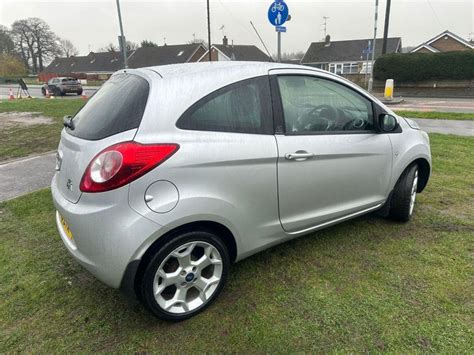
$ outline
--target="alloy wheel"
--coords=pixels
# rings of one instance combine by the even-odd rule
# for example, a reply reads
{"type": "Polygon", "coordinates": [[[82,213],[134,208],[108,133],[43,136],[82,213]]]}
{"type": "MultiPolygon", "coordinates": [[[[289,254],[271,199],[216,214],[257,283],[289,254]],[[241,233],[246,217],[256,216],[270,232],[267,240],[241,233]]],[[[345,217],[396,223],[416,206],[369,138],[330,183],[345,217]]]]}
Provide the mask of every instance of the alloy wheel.
{"type": "Polygon", "coordinates": [[[160,265],[155,275],[153,283],[153,290],[155,298],[158,304],[164,311],[175,314],[184,314],[193,311],[206,303],[211,297],[217,289],[222,277],[223,269],[222,258],[217,248],[207,242],[199,241],[194,241],[182,245],[173,250],[163,261],[160,265]]]}

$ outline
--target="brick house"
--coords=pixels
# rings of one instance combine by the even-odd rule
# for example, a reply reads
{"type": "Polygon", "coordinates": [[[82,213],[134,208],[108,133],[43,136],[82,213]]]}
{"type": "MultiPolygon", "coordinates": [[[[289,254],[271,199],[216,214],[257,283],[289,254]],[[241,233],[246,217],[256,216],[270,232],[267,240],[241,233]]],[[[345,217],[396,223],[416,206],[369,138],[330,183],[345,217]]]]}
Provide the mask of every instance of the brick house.
{"type": "Polygon", "coordinates": [[[56,57],[38,76],[39,81],[46,82],[53,77],[66,76],[71,76],[79,79],[100,80],[105,80],[109,78],[112,73],[122,68],[123,68],[123,57],[121,52],[109,52],[97,53],[91,52],[86,56],[56,57]]]}
{"type": "Polygon", "coordinates": [[[411,51],[411,53],[435,53],[442,52],[459,51],[463,51],[467,50],[474,49],[474,43],[468,41],[453,33],[447,30],[420,45],[411,51]]]}
{"type": "Polygon", "coordinates": [[[141,47],[136,50],[129,56],[128,62],[129,68],[136,68],[161,65],[197,62],[202,55],[207,51],[203,44],[183,44],[181,45],[167,45],[155,47],[141,47]]]}
{"type": "MultiPolygon", "coordinates": [[[[213,44],[211,47],[211,60],[214,61],[258,61],[267,62],[271,61],[270,57],[267,55],[257,47],[253,45],[234,45],[233,43],[229,45],[228,40],[226,36],[224,36],[222,44],[213,44]]],[[[205,51],[205,52],[198,61],[203,62],[209,61],[209,51],[205,51]]]]}
{"type": "MultiPolygon", "coordinates": [[[[303,58],[301,60],[300,64],[322,69],[340,75],[365,73],[367,70],[367,48],[371,39],[344,40],[342,41],[331,41],[329,34],[324,42],[315,42],[311,43],[303,58]]],[[[402,45],[401,37],[387,38],[387,54],[396,53],[401,53],[402,45]]],[[[383,39],[377,39],[375,49],[375,59],[381,56],[383,39]]],[[[369,62],[369,70],[371,64],[369,62]]]]}
{"type": "MultiPolygon", "coordinates": [[[[98,80],[107,80],[114,72],[123,68],[123,56],[121,52],[111,52],[97,53],[91,52],[86,56],[75,56],[64,58],[55,58],[39,75],[39,81],[45,82],[54,77],[65,76],[71,76],[79,79],[98,80]]],[[[129,68],[135,68],[171,64],[191,62],[195,62],[206,52],[206,48],[201,44],[184,44],[180,45],[167,45],[155,47],[142,47],[128,53],[128,64],[129,68]]]]}

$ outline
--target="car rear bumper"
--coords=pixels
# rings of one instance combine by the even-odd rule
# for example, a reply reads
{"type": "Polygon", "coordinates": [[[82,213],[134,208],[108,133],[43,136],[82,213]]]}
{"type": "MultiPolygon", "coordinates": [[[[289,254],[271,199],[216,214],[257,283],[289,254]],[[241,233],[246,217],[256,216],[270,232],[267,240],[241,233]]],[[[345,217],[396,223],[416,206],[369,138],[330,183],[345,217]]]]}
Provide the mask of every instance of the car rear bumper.
{"type": "Polygon", "coordinates": [[[100,280],[109,286],[117,289],[121,286],[124,276],[130,277],[129,272],[125,275],[128,265],[139,261],[141,254],[154,239],[154,235],[159,231],[160,225],[145,218],[130,208],[128,204],[128,186],[105,193],[93,194],[83,193],[78,203],[73,203],[64,198],[57,187],[56,175],[52,182],[52,195],[56,210],[56,224],[62,240],[69,252],[79,263],[100,280]],[[61,215],[72,233],[73,239],[69,238],[61,222],[61,215]]]}
{"type": "Polygon", "coordinates": [[[61,88],[62,92],[67,93],[76,93],[83,90],[81,89],[83,88],[76,87],[78,88],[61,88]]]}

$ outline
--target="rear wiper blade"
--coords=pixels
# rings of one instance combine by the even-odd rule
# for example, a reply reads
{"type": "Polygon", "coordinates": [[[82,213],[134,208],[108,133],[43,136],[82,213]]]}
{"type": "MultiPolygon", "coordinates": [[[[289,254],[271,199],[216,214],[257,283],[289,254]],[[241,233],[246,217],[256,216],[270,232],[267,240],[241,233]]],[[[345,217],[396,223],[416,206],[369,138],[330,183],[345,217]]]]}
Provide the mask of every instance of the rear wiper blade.
{"type": "Polygon", "coordinates": [[[73,120],[71,116],[64,116],[63,120],[63,124],[65,127],[71,129],[69,130],[74,130],[75,128],[75,126],[73,120]]]}

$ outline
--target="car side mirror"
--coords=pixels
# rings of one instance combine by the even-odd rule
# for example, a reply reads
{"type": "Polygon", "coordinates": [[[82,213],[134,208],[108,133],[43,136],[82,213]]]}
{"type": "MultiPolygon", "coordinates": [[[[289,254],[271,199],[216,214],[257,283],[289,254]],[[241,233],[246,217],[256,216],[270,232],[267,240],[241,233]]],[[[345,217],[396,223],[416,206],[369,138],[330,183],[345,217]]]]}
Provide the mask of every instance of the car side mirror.
{"type": "Polygon", "coordinates": [[[396,129],[397,125],[397,121],[395,117],[391,115],[387,114],[381,114],[379,117],[379,126],[382,132],[392,132],[396,129]]]}

